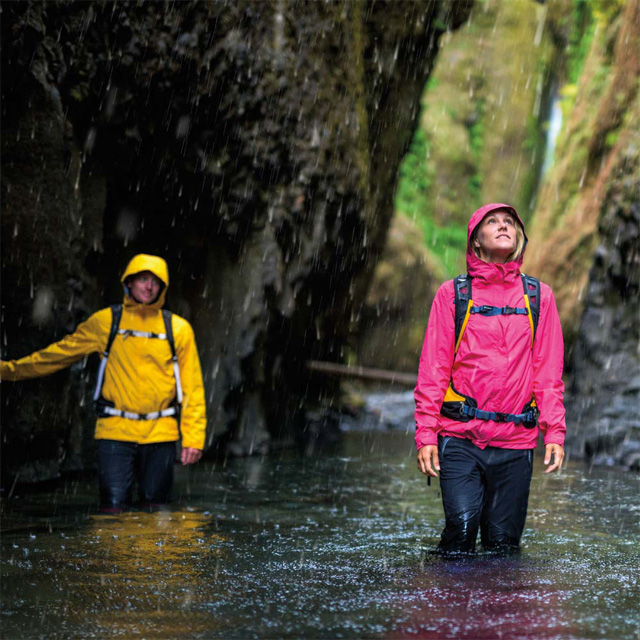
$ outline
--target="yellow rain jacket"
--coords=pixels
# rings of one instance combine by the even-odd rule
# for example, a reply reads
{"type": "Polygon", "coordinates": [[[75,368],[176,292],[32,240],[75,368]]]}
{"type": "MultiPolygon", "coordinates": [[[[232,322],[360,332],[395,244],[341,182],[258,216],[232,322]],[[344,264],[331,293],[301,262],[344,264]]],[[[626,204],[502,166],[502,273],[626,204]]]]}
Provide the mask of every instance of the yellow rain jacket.
{"type": "MultiPolygon", "coordinates": [[[[105,372],[102,396],[118,409],[140,414],[152,413],[168,408],[174,401],[176,390],[170,346],[168,340],[117,334],[112,345],[105,372]]],[[[172,325],[183,392],[180,432],[175,417],[163,417],[156,420],[133,420],[121,417],[98,418],[95,434],[95,439],[109,439],[144,444],[175,441],[181,437],[183,447],[204,448],[206,420],[204,394],[201,370],[192,328],[185,319],[172,314],[172,325]]],[[[11,381],[48,375],[67,367],[93,352],[103,353],[106,348],[112,321],[112,309],[106,308],[95,313],[77,327],[74,333],[53,344],[24,358],[0,362],[0,380],[11,381]]],[[[125,291],[123,310],[119,328],[151,333],[166,333],[161,311],[169,282],[167,263],[162,258],[141,254],[131,260],[122,277],[123,285],[126,278],[142,271],[150,271],[165,284],[156,302],[146,305],[135,302],[125,291]]]]}

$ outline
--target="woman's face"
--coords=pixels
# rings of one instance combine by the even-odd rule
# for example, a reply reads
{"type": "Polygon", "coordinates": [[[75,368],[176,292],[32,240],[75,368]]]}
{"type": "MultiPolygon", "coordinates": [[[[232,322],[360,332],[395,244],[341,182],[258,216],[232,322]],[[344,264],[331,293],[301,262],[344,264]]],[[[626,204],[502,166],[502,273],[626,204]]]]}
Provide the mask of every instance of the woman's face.
{"type": "Polygon", "coordinates": [[[473,245],[479,250],[481,259],[487,262],[504,263],[511,254],[515,251],[517,244],[516,226],[517,222],[513,215],[507,211],[497,210],[486,215],[477,227],[473,245]]]}

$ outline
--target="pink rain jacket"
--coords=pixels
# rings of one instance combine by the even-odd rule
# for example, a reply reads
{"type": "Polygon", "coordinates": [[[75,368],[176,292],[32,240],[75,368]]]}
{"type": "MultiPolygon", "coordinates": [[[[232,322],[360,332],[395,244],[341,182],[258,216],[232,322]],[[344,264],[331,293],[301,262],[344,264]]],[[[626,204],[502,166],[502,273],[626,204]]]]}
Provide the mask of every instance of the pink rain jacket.
{"type": "MultiPolygon", "coordinates": [[[[553,293],[548,285],[541,283],[540,316],[532,351],[531,346],[531,331],[528,316],[522,315],[483,316],[475,314],[470,317],[454,362],[455,332],[454,284],[452,279],[441,285],[433,301],[421,356],[415,396],[416,443],[418,450],[426,445],[437,445],[438,434],[468,439],[481,448],[489,446],[511,449],[525,449],[536,448],[539,428],[529,429],[511,422],[498,422],[473,419],[465,423],[448,419],[439,413],[451,376],[457,392],[476,398],[479,410],[519,414],[534,394],[540,413],[539,424],[546,444],[563,444],[566,430],[563,400],[563,341],[561,327],[553,293]]],[[[475,305],[524,307],[523,288],[520,269],[522,259],[504,264],[487,263],[476,257],[469,244],[473,230],[490,211],[507,208],[520,220],[515,210],[508,205],[494,203],[483,206],[472,215],[468,227],[467,262],[468,273],[472,278],[472,298],[475,305]]]]}

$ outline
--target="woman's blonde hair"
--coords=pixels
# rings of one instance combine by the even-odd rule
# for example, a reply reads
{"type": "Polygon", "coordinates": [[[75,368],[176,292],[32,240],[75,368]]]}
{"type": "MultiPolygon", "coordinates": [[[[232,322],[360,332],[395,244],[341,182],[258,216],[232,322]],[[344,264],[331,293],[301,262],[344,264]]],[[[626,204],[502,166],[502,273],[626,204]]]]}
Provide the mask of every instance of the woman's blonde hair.
{"type": "MultiPolygon", "coordinates": [[[[514,251],[507,257],[506,262],[516,261],[521,257],[526,244],[524,230],[520,222],[510,209],[496,209],[488,214],[498,211],[503,211],[510,214],[513,218],[516,232],[516,246],[514,251]]],[[[473,252],[477,258],[482,259],[480,252],[480,248],[475,246],[475,241],[477,238],[477,232],[480,222],[475,228],[470,239],[470,245],[473,252]]]]}

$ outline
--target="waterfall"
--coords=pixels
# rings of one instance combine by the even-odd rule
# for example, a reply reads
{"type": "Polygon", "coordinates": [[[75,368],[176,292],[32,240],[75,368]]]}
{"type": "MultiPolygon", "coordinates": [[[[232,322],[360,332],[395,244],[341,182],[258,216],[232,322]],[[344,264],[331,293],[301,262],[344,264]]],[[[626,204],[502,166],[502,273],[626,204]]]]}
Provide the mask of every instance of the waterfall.
{"type": "Polygon", "coordinates": [[[557,139],[562,126],[562,111],[560,105],[559,97],[557,91],[553,95],[552,103],[547,128],[544,155],[541,171],[542,177],[546,174],[553,164],[557,139]]]}

